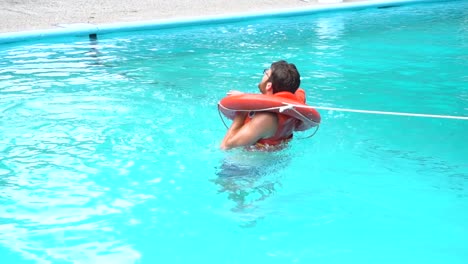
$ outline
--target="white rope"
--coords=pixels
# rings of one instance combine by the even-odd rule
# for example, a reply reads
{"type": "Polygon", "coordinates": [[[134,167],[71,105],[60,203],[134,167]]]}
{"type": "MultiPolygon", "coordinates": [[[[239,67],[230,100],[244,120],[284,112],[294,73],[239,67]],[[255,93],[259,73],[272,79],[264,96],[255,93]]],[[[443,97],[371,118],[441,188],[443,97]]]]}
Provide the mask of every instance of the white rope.
{"type": "MultiPolygon", "coordinates": [[[[334,111],[349,112],[361,113],[372,114],[391,115],[402,116],[423,117],[430,118],[454,119],[461,120],[468,120],[468,116],[457,116],[445,115],[423,114],[412,113],[398,112],[389,112],[381,111],[361,110],[355,109],[339,108],[327,107],[311,106],[307,106],[315,109],[328,110],[334,111]]],[[[304,107],[306,106],[301,106],[297,105],[296,107],[304,107]]]]}
{"type": "MultiPolygon", "coordinates": [[[[286,103],[282,102],[286,106],[278,107],[274,107],[262,109],[254,110],[257,111],[261,111],[278,110],[278,109],[282,112],[281,110],[290,109],[296,110],[293,108],[311,108],[321,110],[325,110],[345,112],[363,113],[370,114],[392,115],[399,116],[404,116],[421,117],[432,118],[451,119],[464,120],[468,120],[468,116],[458,116],[446,115],[424,114],[413,113],[401,112],[375,111],[371,110],[367,110],[351,109],[345,108],[323,107],[319,106],[299,105],[286,103]]],[[[243,111],[247,112],[253,110],[235,110],[238,111],[243,111]]],[[[220,107],[224,108],[223,106],[220,107]]]]}
{"type": "MultiPolygon", "coordinates": [[[[237,109],[232,111],[245,112],[250,112],[254,111],[257,112],[261,112],[277,110],[281,113],[288,109],[292,110],[302,117],[305,120],[316,125],[320,124],[306,117],[294,108],[296,107],[311,108],[313,107],[284,103],[283,101],[284,106],[280,106],[267,108],[253,110],[249,110],[237,109]]],[[[221,108],[228,110],[233,110],[228,108],[227,108],[219,104],[218,107],[218,112],[220,107],[221,108]]],[[[223,122],[224,124],[224,119],[223,122]]]]}
{"type": "MultiPolygon", "coordinates": [[[[349,112],[371,114],[389,115],[402,116],[419,117],[434,118],[449,119],[464,120],[468,120],[468,116],[457,116],[445,115],[423,114],[400,112],[375,111],[369,110],[350,109],[344,108],[325,107],[315,106],[299,105],[284,103],[283,101],[284,106],[278,107],[274,107],[262,109],[254,110],[256,111],[260,111],[279,110],[280,113],[286,110],[291,109],[308,121],[316,124],[316,130],[311,135],[300,139],[306,139],[311,137],[315,135],[319,128],[319,124],[314,121],[309,119],[303,115],[295,109],[296,107],[301,108],[310,108],[324,110],[334,111],[349,112]]],[[[227,110],[230,110],[221,105],[218,105],[218,111],[221,119],[226,128],[228,128],[221,114],[220,108],[223,108],[227,110]]],[[[239,110],[239,109],[235,111],[249,112],[253,110],[239,110]]]]}
{"type": "MultiPolygon", "coordinates": [[[[303,115],[295,109],[293,108],[297,105],[282,103],[286,105],[285,106],[279,107],[274,107],[255,110],[258,111],[278,110],[280,111],[278,112],[283,112],[284,110],[291,109],[301,116],[306,120],[307,120],[312,123],[315,124],[316,129],[315,130],[312,134],[306,137],[300,138],[297,139],[307,139],[315,135],[317,132],[319,128],[320,123],[318,123],[314,121],[309,119],[303,115]]],[[[218,112],[221,119],[224,125],[227,129],[229,128],[225,122],[223,116],[222,116],[220,108],[225,108],[223,109],[229,110],[230,109],[226,108],[220,104],[218,104],[218,112]]],[[[235,110],[238,111],[245,112],[249,112],[253,110],[235,110]]]]}

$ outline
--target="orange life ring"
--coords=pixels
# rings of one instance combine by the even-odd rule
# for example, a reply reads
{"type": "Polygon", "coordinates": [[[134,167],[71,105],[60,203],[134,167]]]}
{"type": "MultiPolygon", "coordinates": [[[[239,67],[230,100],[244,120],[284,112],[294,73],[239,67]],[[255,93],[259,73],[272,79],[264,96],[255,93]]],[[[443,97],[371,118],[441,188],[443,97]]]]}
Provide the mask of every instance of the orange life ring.
{"type": "Polygon", "coordinates": [[[234,118],[236,112],[241,111],[245,112],[258,111],[265,111],[283,114],[294,118],[300,121],[295,127],[294,131],[305,131],[320,124],[321,118],[317,110],[305,104],[305,95],[302,89],[300,89],[294,94],[287,92],[280,92],[273,95],[255,94],[241,94],[229,95],[222,99],[218,104],[218,108],[227,118],[232,119],[234,118]]]}

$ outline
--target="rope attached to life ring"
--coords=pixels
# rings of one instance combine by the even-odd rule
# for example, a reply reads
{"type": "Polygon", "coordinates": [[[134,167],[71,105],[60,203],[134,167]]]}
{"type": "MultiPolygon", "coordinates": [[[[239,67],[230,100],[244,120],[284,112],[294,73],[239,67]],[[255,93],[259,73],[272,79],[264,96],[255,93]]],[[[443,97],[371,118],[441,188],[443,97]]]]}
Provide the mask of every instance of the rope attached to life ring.
{"type": "MultiPolygon", "coordinates": [[[[296,138],[299,139],[306,139],[310,138],[316,134],[319,128],[320,123],[314,122],[316,121],[311,120],[303,115],[298,111],[294,108],[299,106],[285,103],[284,102],[285,106],[274,107],[261,109],[255,110],[255,112],[262,112],[274,110],[279,110],[280,113],[288,109],[292,110],[302,117],[310,122],[315,124],[316,128],[314,132],[310,135],[306,137],[302,138],[296,138]]],[[[226,124],[219,108],[223,106],[218,105],[218,113],[224,125],[227,129],[229,128],[226,124]]],[[[238,110],[236,111],[243,112],[250,112],[254,110],[238,110]]]]}
{"type": "MultiPolygon", "coordinates": [[[[303,115],[295,109],[297,107],[310,108],[333,111],[348,112],[360,113],[371,114],[390,115],[403,116],[420,117],[431,118],[452,119],[461,120],[468,120],[468,116],[457,116],[445,115],[423,114],[413,113],[397,112],[375,111],[368,110],[348,109],[344,108],[322,107],[318,106],[296,105],[284,103],[285,106],[276,107],[256,110],[257,111],[262,111],[279,110],[280,113],[288,109],[295,111],[299,115],[304,118],[304,119],[316,124],[317,129],[309,136],[299,139],[306,139],[311,137],[315,135],[319,127],[319,123],[309,119],[303,115]]],[[[222,107],[218,105],[218,111],[222,121],[226,128],[228,128],[221,114],[220,107],[222,107]]],[[[252,110],[237,110],[240,111],[247,112],[252,110]]]]}

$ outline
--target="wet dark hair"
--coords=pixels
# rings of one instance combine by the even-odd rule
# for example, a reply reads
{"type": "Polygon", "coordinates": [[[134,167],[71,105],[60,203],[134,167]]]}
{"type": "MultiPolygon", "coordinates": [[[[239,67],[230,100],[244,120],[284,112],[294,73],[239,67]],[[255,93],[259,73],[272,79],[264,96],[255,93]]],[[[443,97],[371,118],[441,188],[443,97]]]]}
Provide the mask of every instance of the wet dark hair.
{"type": "Polygon", "coordinates": [[[272,83],[273,93],[275,93],[283,91],[287,91],[293,93],[299,88],[300,84],[300,75],[295,65],[282,60],[272,63],[271,67],[271,71],[270,75],[269,80],[272,83]]]}

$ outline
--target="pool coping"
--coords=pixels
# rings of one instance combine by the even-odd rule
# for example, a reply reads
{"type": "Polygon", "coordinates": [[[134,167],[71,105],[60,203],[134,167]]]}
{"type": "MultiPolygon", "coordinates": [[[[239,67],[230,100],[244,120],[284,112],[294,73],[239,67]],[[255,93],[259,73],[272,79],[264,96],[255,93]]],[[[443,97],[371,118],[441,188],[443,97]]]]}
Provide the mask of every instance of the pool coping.
{"type": "Polygon", "coordinates": [[[275,11],[237,14],[200,17],[179,19],[165,19],[131,22],[125,22],[106,24],[90,24],[86,23],[66,24],[58,24],[62,28],[57,28],[41,30],[14,32],[0,33],[0,44],[48,38],[78,35],[105,34],[124,31],[136,31],[162,29],[191,26],[210,24],[218,24],[235,22],[267,18],[296,16],[335,11],[353,10],[374,7],[379,8],[405,5],[414,3],[431,2],[439,2],[445,0],[379,0],[375,1],[371,0],[367,2],[360,2],[342,3],[333,5],[319,6],[315,6],[308,8],[299,8],[275,11]]]}

